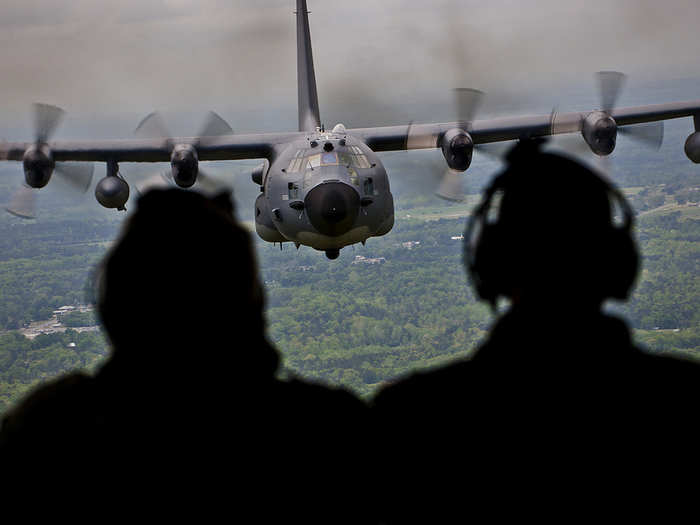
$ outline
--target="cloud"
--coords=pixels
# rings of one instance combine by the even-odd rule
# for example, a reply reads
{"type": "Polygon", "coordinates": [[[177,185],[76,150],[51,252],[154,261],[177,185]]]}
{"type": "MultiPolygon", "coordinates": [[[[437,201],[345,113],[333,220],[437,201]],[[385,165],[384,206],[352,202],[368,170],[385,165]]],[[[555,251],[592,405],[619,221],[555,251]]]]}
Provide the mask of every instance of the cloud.
{"type": "MultiPolygon", "coordinates": [[[[559,82],[592,84],[591,73],[601,69],[618,69],[637,76],[698,75],[695,50],[700,48],[700,35],[695,26],[700,17],[700,1],[670,0],[660,3],[651,0],[523,1],[515,0],[372,1],[308,0],[322,114],[344,117],[356,105],[367,99],[365,115],[377,115],[395,100],[449,102],[449,89],[458,85],[486,90],[499,104],[525,97],[528,92],[551,90],[559,82]]],[[[154,109],[200,113],[212,108],[228,116],[247,111],[249,121],[258,113],[293,110],[296,104],[295,7],[291,0],[258,1],[190,0],[4,0],[0,9],[0,114],[8,121],[24,118],[32,101],[44,101],[60,105],[75,115],[143,115],[154,109]]],[[[293,128],[297,119],[284,120],[293,128]]],[[[365,117],[357,110],[352,117],[365,117]]]]}

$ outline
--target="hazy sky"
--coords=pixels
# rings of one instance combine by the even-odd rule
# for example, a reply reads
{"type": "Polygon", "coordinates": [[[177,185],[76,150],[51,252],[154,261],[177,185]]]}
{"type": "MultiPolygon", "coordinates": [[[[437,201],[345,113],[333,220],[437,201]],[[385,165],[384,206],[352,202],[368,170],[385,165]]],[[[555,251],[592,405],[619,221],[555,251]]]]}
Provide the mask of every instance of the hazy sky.
{"type": "MultiPolygon", "coordinates": [[[[698,53],[700,49],[700,3],[696,0],[489,0],[404,1],[394,0],[308,0],[322,115],[331,104],[346,104],[369,98],[379,105],[399,99],[419,100],[427,93],[446,93],[459,84],[509,96],[534,89],[553,90],[562,82],[592,83],[592,72],[603,69],[625,70],[633,78],[700,76],[698,53]]],[[[291,129],[295,126],[296,85],[294,1],[288,0],[3,0],[0,6],[0,114],[6,123],[27,118],[32,101],[51,102],[82,118],[121,115],[125,122],[156,109],[197,114],[212,108],[233,121],[237,112],[255,112],[266,106],[282,109],[291,129]]]]}

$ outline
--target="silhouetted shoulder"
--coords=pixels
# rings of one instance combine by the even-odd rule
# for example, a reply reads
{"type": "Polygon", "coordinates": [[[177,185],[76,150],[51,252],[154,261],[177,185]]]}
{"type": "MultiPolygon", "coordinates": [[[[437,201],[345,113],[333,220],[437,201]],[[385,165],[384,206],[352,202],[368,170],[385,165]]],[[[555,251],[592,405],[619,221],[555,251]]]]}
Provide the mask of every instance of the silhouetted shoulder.
{"type": "Polygon", "coordinates": [[[504,407],[513,407],[527,398],[543,403],[539,408],[555,406],[565,397],[584,403],[605,402],[605,396],[629,396],[632,391],[639,399],[639,403],[653,394],[669,400],[672,392],[700,390],[700,366],[697,362],[672,356],[651,354],[633,345],[625,322],[613,316],[599,315],[584,317],[575,321],[552,318],[544,330],[542,319],[515,311],[502,316],[493,328],[487,340],[477,348],[471,358],[460,360],[432,370],[417,372],[382,388],[373,401],[373,406],[380,410],[399,410],[404,405],[409,412],[424,406],[426,413],[436,413],[458,405],[473,411],[485,406],[493,408],[501,401],[504,407]]]}
{"type": "Polygon", "coordinates": [[[278,413],[280,420],[289,422],[292,426],[300,428],[306,436],[312,435],[315,429],[324,434],[332,429],[336,431],[343,431],[335,439],[341,441],[345,440],[351,435],[365,430],[368,423],[369,406],[345,389],[331,387],[321,384],[293,379],[288,381],[279,381],[275,389],[273,412],[278,413]]]}
{"type": "Polygon", "coordinates": [[[30,394],[16,407],[4,416],[0,434],[0,458],[19,460],[18,454],[28,450],[32,451],[31,456],[22,455],[21,460],[26,462],[44,455],[48,456],[68,444],[74,444],[74,439],[90,424],[85,420],[91,412],[90,406],[92,402],[94,385],[91,377],[82,373],[73,373],[47,383],[30,394]]]}
{"type": "Polygon", "coordinates": [[[372,401],[373,410],[380,410],[384,411],[397,410],[404,405],[409,413],[422,408],[428,411],[439,409],[444,405],[435,406],[434,401],[439,398],[462,400],[465,392],[470,386],[471,382],[467,380],[472,371],[472,364],[467,360],[461,360],[444,366],[425,371],[415,372],[386,385],[377,394],[372,401]]]}
{"type": "Polygon", "coordinates": [[[337,387],[333,387],[319,383],[309,382],[296,379],[289,380],[280,382],[280,388],[296,398],[307,401],[303,406],[310,408],[322,406],[329,403],[344,407],[350,410],[356,410],[361,412],[367,409],[367,405],[354,395],[343,388],[337,387]]]}
{"type": "Polygon", "coordinates": [[[639,389],[644,391],[651,395],[663,398],[678,406],[688,403],[693,404],[700,394],[700,363],[690,358],[665,354],[654,354],[645,349],[638,349],[634,364],[629,367],[630,373],[635,375],[639,383],[639,389]],[[693,393],[694,397],[689,399],[684,395],[693,393]]]}

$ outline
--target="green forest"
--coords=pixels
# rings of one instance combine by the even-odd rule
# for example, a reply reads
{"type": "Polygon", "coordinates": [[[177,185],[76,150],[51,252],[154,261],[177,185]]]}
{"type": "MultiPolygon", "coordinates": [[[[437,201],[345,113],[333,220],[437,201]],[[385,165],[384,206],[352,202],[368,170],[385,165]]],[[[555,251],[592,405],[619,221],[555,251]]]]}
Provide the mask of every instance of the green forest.
{"type": "MultiPolygon", "coordinates": [[[[382,383],[414,370],[466,356],[484,339],[495,317],[489,308],[475,300],[462,265],[463,241],[459,238],[483,187],[498,168],[498,162],[476,159],[468,179],[468,199],[463,203],[447,203],[412,185],[426,170],[421,155],[386,157],[396,203],[396,224],[388,235],[342,250],[340,258],[331,262],[321,253],[305,247],[296,250],[292,244],[274,247],[254,237],[267,297],[268,335],[283,355],[283,372],[346,387],[364,397],[370,397],[382,383]]],[[[91,300],[90,273],[118,234],[125,214],[102,209],[91,199],[75,201],[47,196],[37,219],[28,221],[0,213],[0,414],[9,408],[34,386],[67,371],[78,369],[95,370],[109,353],[108,345],[88,307],[91,300]],[[77,307],[57,314],[62,307],[77,307]]],[[[676,148],[650,153],[633,149],[616,159],[615,177],[637,212],[636,234],[643,257],[643,270],[632,298],[627,303],[608,306],[628,320],[639,344],[652,351],[700,358],[700,173],[676,148]]],[[[234,188],[239,217],[249,224],[256,189],[245,176],[234,188]]],[[[0,166],[0,194],[9,195],[16,184],[18,165],[0,166]]]]}

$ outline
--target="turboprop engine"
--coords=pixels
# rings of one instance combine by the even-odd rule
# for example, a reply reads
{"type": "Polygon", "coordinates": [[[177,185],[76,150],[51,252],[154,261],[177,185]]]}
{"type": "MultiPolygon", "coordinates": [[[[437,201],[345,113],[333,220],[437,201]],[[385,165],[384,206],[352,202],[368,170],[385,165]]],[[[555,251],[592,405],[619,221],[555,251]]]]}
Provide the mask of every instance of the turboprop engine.
{"type": "Polygon", "coordinates": [[[173,179],[178,186],[182,188],[190,188],[196,181],[198,173],[198,156],[195,148],[190,144],[179,144],[174,146],[171,155],[171,167],[173,179]]]}
{"type": "Polygon", "coordinates": [[[614,149],[616,144],[617,128],[617,123],[610,115],[602,111],[594,111],[587,115],[583,122],[581,133],[584,139],[592,151],[596,154],[602,156],[609,155],[614,149]]]}
{"type": "Polygon", "coordinates": [[[464,129],[454,128],[447,131],[443,136],[441,140],[441,149],[448,165],[452,169],[458,171],[465,171],[471,164],[474,146],[471,136],[464,129]]]}
{"type": "Polygon", "coordinates": [[[26,184],[33,188],[42,188],[47,185],[55,168],[55,164],[51,150],[46,144],[36,144],[28,147],[23,156],[23,164],[26,184]]]}

